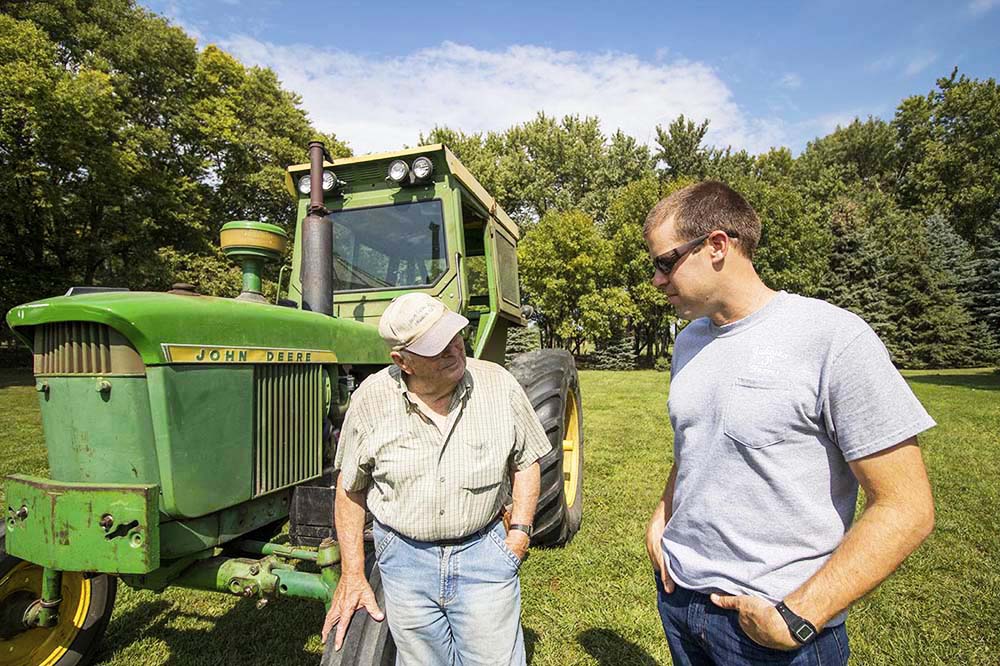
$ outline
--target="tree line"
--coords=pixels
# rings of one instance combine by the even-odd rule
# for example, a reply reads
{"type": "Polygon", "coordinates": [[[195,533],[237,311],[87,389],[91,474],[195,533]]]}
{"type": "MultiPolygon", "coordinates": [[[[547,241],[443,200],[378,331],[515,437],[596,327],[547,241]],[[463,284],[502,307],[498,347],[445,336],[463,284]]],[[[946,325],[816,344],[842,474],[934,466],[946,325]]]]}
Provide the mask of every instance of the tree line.
{"type": "Polygon", "coordinates": [[[658,199],[683,186],[706,178],[726,182],[746,197],[762,219],[763,238],[754,264],[769,286],[823,299],[859,314],[881,335],[897,365],[910,368],[972,366],[996,362],[1000,342],[1000,91],[995,80],[972,80],[956,71],[938,80],[934,91],[902,100],[891,120],[859,119],[811,142],[797,157],[784,147],[756,155],[704,145],[709,123],[679,117],[666,127],[657,126],[655,146],[647,147],[620,132],[605,137],[597,119],[569,116],[559,120],[543,114],[505,132],[469,134],[450,128],[437,128],[421,139],[448,143],[525,230],[519,253],[521,277],[528,300],[536,307],[543,345],[565,347],[577,352],[592,344],[600,352],[632,341],[632,357],[649,366],[667,354],[678,326],[664,297],[650,286],[652,270],[641,235],[642,220],[658,199]]]}
{"type": "MultiPolygon", "coordinates": [[[[619,131],[607,135],[594,117],[544,115],[499,132],[467,133],[458,128],[437,127],[416,141],[447,143],[523,229],[519,259],[524,298],[534,306],[543,344],[581,351],[629,350],[633,359],[650,366],[668,354],[679,323],[662,295],[650,286],[651,268],[640,231],[645,215],[660,197],[699,179],[721,179],[742,193],[762,217],[763,237],[755,264],[769,286],[827,299],[864,317],[884,339],[897,365],[907,367],[969,366],[995,362],[1000,344],[1000,92],[994,79],[973,80],[954,71],[926,94],[903,99],[891,120],[861,119],[813,141],[797,157],[784,147],[757,155],[705,145],[708,122],[680,117],[657,131],[651,147],[619,131]]],[[[283,89],[272,70],[245,66],[213,45],[200,49],[182,30],[129,0],[65,0],[0,2],[0,309],[58,293],[75,284],[101,284],[160,290],[180,281],[196,283],[203,292],[229,296],[239,292],[239,272],[217,249],[218,228],[231,219],[266,220],[294,229],[294,203],[283,189],[283,167],[303,160],[309,140],[324,140],[334,155],[350,155],[348,144],[313,128],[297,95],[283,89]]]]}

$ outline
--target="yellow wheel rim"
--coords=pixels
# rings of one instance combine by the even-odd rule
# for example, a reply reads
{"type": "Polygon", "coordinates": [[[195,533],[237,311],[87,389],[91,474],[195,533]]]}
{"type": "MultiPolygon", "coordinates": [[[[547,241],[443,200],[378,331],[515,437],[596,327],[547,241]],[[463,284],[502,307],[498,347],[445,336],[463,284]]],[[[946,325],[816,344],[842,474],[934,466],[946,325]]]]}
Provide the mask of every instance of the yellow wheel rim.
{"type": "Polygon", "coordinates": [[[577,499],[577,490],[580,459],[580,434],[577,399],[575,391],[569,390],[564,417],[565,429],[565,437],[563,441],[563,466],[564,490],[567,507],[572,507],[577,499]]]}
{"type": "MultiPolygon", "coordinates": [[[[91,582],[80,573],[64,572],[62,576],[62,602],[59,607],[58,622],[54,627],[30,629],[15,636],[10,640],[0,642],[0,665],[5,666],[25,665],[52,666],[66,653],[83,627],[91,604],[91,582]]],[[[22,561],[0,581],[0,605],[10,596],[18,591],[26,591],[40,597],[42,585],[42,567],[22,561]]]]}

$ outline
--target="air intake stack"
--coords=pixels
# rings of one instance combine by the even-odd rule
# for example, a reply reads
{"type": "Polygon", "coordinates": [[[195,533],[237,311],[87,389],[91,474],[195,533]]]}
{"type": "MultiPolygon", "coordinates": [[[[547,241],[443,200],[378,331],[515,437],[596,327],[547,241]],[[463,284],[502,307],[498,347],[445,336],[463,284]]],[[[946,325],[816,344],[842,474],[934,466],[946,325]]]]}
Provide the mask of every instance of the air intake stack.
{"type": "Polygon", "coordinates": [[[241,293],[236,300],[266,303],[262,292],[261,272],[265,261],[279,259],[285,250],[287,235],[281,227],[266,223],[250,221],[234,221],[223,225],[220,236],[220,243],[223,253],[240,264],[243,276],[241,293]]]}

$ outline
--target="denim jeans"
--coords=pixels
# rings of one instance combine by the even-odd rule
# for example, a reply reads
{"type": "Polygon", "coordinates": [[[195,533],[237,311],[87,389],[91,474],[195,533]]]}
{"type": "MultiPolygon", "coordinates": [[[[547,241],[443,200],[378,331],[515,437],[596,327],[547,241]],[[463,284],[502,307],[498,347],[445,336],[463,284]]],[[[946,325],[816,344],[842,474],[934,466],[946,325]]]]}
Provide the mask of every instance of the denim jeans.
{"type": "Polygon", "coordinates": [[[520,619],[520,586],[518,576],[520,561],[504,544],[505,532],[500,520],[479,536],[456,545],[440,545],[412,540],[375,522],[376,556],[383,580],[387,621],[397,648],[396,666],[525,666],[526,658],[520,619]]]}
{"type": "Polygon", "coordinates": [[[809,644],[790,651],[777,650],[760,646],[751,640],[739,625],[737,612],[719,607],[712,603],[708,595],[675,586],[674,593],[666,594],[660,579],[656,574],[657,604],[674,666],[739,666],[763,664],[778,664],[788,666],[839,666],[847,664],[850,652],[844,623],[826,628],[809,644]]]}

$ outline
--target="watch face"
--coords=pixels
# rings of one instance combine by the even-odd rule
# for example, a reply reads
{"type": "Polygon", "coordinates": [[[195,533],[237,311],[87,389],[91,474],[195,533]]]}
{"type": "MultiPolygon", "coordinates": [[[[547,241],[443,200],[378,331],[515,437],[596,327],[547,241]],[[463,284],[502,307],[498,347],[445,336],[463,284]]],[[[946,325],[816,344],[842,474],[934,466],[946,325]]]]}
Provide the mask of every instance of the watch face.
{"type": "Polygon", "coordinates": [[[798,639],[803,642],[807,641],[812,638],[814,634],[814,630],[807,625],[803,624],[794,631],[798,639]]]}

